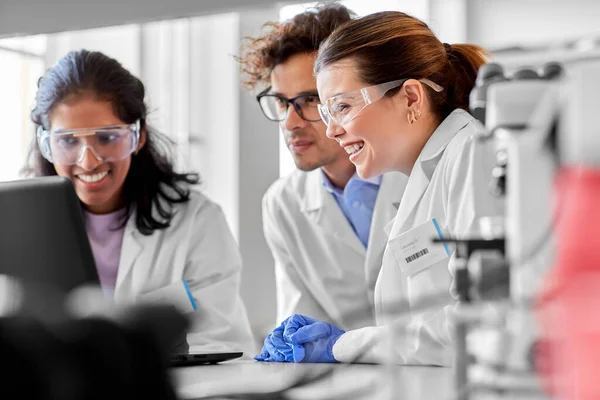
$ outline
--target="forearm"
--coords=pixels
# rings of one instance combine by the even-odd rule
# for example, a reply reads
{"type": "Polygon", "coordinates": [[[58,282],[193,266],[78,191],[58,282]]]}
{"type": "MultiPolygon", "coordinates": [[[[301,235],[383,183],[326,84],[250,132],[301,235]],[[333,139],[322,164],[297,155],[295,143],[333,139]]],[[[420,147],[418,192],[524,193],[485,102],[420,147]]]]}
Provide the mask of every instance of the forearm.
{"type": "Polygon", "coordinates": [[[347,332],[340,337],[333,347],[333,355],[338,362],[380,363],[451,366],[453,357],[449,324],[453,307],[449,305],[437,311],[412,318],[408,321],[403,319],[387,325],[368,327],[347,332]]]}

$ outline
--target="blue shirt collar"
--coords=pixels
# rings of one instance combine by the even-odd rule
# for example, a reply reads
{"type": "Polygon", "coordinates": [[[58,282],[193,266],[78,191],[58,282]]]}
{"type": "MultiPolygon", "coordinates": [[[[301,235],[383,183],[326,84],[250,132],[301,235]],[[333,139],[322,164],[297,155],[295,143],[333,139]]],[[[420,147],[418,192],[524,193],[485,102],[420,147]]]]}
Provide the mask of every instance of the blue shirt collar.
{"type": "MultiPolygon", "coordinates": [[[[343,190],[334,186],[333,185],[330,180],[321,168],[320,168],[322,183],[325,189],[332,194],[336,194],[341,195],[343,192],[343,190]]],[[[355,172],[346,185],[346,187],[353,181],[358,181],[368,183],[379,187],[381,183],[382,177],[381,175],[375,177],[364,179],[360,178],[356,172],[355,172]]]]}

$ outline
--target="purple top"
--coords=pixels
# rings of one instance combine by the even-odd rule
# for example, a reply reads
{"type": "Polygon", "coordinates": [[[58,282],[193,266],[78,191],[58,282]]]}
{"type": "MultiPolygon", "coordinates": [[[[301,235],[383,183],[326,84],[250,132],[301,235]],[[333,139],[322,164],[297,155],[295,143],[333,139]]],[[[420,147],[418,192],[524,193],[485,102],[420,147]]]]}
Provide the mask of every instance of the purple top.
{"type": "Polygon", "coordinates": [[[119,264],[124,232],[124,226],[120,228],[121,218],[125,209],[122,209],[111,213],[99,215],[84,211],[86,225],[86,229],[91,246],[103,292],[111,297],[115,289],[119,264]]]}

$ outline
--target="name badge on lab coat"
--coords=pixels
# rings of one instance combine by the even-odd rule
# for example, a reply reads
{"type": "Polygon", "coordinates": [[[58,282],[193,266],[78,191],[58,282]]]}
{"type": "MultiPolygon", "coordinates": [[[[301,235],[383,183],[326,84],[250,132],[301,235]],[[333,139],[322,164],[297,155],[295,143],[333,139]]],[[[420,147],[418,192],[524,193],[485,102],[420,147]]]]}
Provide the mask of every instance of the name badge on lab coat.
{"type": "Polygon", "coordinates": [[[390,244],[397,262],[407,274],[412,275],[432,265],[449,257],[450,252],[446,244],[432,243],[433,238],[437,237],[444,238],[435,218],[406,232],[391,240],[390,244]]]}
{"type": "Polygon", "coordinates": [[[147,304],[167,304],[173,306],[183,313],[188,313],[196,310],[197,306],[188,285],[187,281],[183,280],[142,295],[139,298],[139,302],[147,304]]]}

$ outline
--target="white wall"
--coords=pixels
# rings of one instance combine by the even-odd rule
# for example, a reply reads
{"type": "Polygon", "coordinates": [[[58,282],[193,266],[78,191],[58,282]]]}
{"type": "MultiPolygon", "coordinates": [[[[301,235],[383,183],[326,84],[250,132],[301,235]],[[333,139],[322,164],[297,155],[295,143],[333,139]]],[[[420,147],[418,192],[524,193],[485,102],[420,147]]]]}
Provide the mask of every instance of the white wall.
{"type": "Polygon", "coordinates": [[[142,58],[140,75],[146,85],[149,110],[149,122],[171,137],[177,144],[177,165],[179,170],[192,170],[200,173],[203,192],[222,206],[235,237],[239,239],[238,178],[238,101],[239,93],[237,73],[238,68],[232,56],[237,50],[239,43],[239,15],[234,13],[143,24],[141,39],[142,58]]]}
{"type": "Polygon", "coordinates": [[[140,70],[140,54],[139,41],[140,29],[139,25],[124,25],[105,29],[93,29],[74,32],[63,32],[48,36],[45,57],[46,66],[50,67],[69,51],[83,49],[101,51],[107,55],[116,59],[126,68],[135,75],[139,76],[140,70]]]}
{"type": "Polygon", "coordinates": [[[35,134],[35,128],[30,119],[30,112],[33,107],[35,92],[37,88],[37,80],[44,70],[44,64],[42,59],[37,57],[23,56],[17,53],[4,50],[0,50],[0,120],[2,124],[0,135],[2,142],[0,149],[0,181],[13,180],[18,178],[25,161],[32,140],[35,134]]]}
{"type": "Polygon", "coordinates": [[[549,0],[467,0],[468,4],[467,31],[469,41],[491,48],[515,45],[548,44],[591,34],[600,34],[600,0],[573,0],[565,1],[549,0]]]}
{"type": "MultiPolygon", "coordinates": [[[[239,239],[240,248],[245,265],[243,277],[242,295],[248,308],[254,330],[257,334],[257,339],[261,343],[267,333],[274,328],[276,308],[275,299],[275,282],[273,270],[273,261],[262,232],[261,200],[265,191],[279,177],[279,139],[275,125],[264,117],[255,99],[255,94],[240,89],[239,106],[239,239]]],[[[241,37],[258,35],[261,24],[268,20],[276,21],[278,17],[278,7],[265,8],[261,10],[241,13],[239,33],[241,37]]]]}
{"type": "Polygon", "coordinates": [[[467,0],[430,0],[429,14],[425,19],[431,29],[442,42],[451,43],[463,43],[467,41],[467,0]]]}

